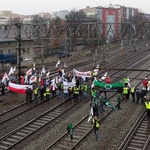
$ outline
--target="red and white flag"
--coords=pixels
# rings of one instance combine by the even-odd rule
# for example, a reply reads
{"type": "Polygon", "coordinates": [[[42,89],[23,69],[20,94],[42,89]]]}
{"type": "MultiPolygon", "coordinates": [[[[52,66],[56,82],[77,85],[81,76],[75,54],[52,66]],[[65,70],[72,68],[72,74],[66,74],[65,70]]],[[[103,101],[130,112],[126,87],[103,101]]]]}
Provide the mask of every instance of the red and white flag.
{"type": "Polygon", "coordinates": [[[2,83],[9,79],[7,73],[5,73],[2,78],[2,83]]]}
{"type": "Polygon", "coordinates": [[[27,87],[32,89],[32,85],[24,85],[16,84],[9,82],[8,88],[10,91],[22,94],[26,94],[26,91],[27,87]]]}
{"type": "Polygon", "coordinates": [[[37,79],[37,78],[34,74],[32,77],[31,75],[29,82],[30,84],[36,81],[37,79]]]}
{"type": "Polygon", "coordinates": [[[32,73],[32,68],[30,68],[26,73],[26,75],[31,75],[32,73]]]}

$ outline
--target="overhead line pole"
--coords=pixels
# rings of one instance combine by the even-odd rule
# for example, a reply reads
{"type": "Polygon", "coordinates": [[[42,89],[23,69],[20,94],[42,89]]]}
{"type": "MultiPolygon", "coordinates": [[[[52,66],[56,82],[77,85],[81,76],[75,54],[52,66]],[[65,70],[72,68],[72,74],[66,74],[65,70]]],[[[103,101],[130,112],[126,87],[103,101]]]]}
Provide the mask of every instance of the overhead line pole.
{"type": "Polygon", "coordinates": [[[18,26],[17,27],[17,36],[16,41],[17,39],[17,60],[18,70],[18,74],[19,78],[18,76],[19,80],[19,84],[21,82],[20,78],[21,74],[21,23],[18,23],[14,25],[18,26]]]}

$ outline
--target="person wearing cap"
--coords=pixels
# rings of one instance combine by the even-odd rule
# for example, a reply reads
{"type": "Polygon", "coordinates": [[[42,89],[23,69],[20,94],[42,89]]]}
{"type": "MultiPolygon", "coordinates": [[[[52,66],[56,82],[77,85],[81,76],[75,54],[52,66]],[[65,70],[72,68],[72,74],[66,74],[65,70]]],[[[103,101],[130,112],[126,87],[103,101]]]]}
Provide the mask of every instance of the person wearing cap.
{"type": "Polygon", "coordinates": [[[144,88],[145,87],[147,90],[148,82],[147,78],[146,77],[142,82],[144,88]]]}

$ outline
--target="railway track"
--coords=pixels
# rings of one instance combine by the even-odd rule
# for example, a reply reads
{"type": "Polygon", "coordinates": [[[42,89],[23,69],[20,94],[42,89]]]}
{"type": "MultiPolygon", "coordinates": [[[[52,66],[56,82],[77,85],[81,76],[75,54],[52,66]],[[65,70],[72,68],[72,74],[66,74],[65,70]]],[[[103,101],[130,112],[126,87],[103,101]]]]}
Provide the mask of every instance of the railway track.
{"type": "Polygon", "coordinates": [[[149,150],[147,149],[150,141],[150,120],[149,122],[146,115],[146,111],[144,110],[139,117],[135,122],[135,123],[119,147],[118,150],[149,150]]]}
{"type": "MultiPolygon", "coordinates": [[[[116,52],[111,53],[113,52],[108,52],[110,53],[106,55],[105,58],[106,59],[112,58],[113,57],[117,57],[115,56],[120,55],[120,51],[122,50],[118,49],[116,50],[114,51],[116,52]]],[[[49,62],[47,65],[46,63],[47,68],[51,67],[49,68],[51,68],[51,73],[55,74],[56,75],[57,74],[56,69],[56,68],[50,66],[49,62]]],[[[123,48],[125,49],[123,50],[126,50],[130,48],[133,48],[133,46],[129,47],[131,46],[127,46],[123,48]]],[[[98,56],[99,60],[103,61],[104,57],[103,59],[104,56],[98,56]]],[[[1,87],[2,86],[0,83],[0,96],[4,96],[2,95],[1,94],[1,90],[2,92],[1,87]]],[[[75,60],[79,59],[78,58],[78,56],[73,59],[75,60]]],[[[66,59],[66,62],[68,61],[69,63],[70,59],[70,57],[67,61],[66,59]]],[[[56,63],[56,62],[52,64],[50,64],[54,66],[56,63]]],[[[65,61],[64,59],[62,62],[63,64],[65,61]]],[[[142,41],[142,43],[140,44],[146,43],[142,41]]],[[[71,65],[72,67],[74,66],[72,65],[71,65]]],[[[91,61],[93,61],[92,59],[91,61]]],[[[38,67],[37,69],[39,69],[38,67]]],[[[40,69],[39,71],[41,71],[40,69]]],[[[42,69],[42,66],[41,67],[42,69]]]]}
{"type": "MultiPolygon", "coordinates": [[[[20,111],[24,113],[24,106],[26,110],[27,108],[26,107],[26,103],[22,103],[24,104],[21,104],[17,106],[15,106],[15,107],[8,110],[2,113],[0,113],[0,117],[5,115],[6,114],[11,113],[12,115],[14,110],[15,112],[18,108],[18,111],[21,107],[21,110],[20,111]]],[[[87,61],[89,62],[84,62],[76,64],[77,65],[72,65],[69,67],[68,67],[66,71],[71,71],[69,69],[75,68],[76,66],[80,66],[84,65],[84,67],[86,63],[87,66],[93,62],[91,61],[87,61]]],[[[56,69],[54,72],[51,73],[54,74],[56,73],[56,69]]],[[[6,119],[4,120],[7,120],[7,116],[3,117],[6,119]]],[[[27,109],[29,109],[29,110],[33,107],[31,107],[27,109]]],[[[4,122],[5,121],[1,121],[0,123],[4,122]]],[[[56,77],[54,75],[51,77],[56,77]]],[[[116,55],[116,54],[117,53],[113,54],[116,55]]],[[[32,106],[35,107],[37,106],[32,106]]],[[[115,61],[114,63],[116,63],[115,61]]],[[[2,118],[1,120],[3,120],[2,118]]]]}
{"type": "Polygon", "coordinates": [[[148,57],[148,56],[147,55],[147,57],[148,57]]]}
{"type": "MultiPolygon", "coordinates": [[[[39,107],[39,105],[43,104],[41,103],[46,103],[44,102],[42,102],[37,105],[35,105],[35,104],[29,107],[27,107],[25,103],[21,105],[20,104],[17,108],[16,106],[15,108],[3,113],[4,114],[0,114],[1,120],[0,124],[4,123],[10,120],[11,119],[15,118],[22,115],[23,114],[24,116],[26,112],[37,107],[39,107]],[[19,110],[19,114],[14,114],[14,116],[12,115],[14,110],[15,111],[18,109],[19,110]],[[9,117],[7,117],[6,113],[8,113],[8,115],[9,117]],[[9,115],[10,114],[11,112],[11,115],[9,115]]],[[[150,56],[147,55],[144,59],[148,58],[150,56]]],[[[143,61],[143,59],[139,59],[142,61],[143,61]]],[[[115,67],[115,63],[114,61],[114,65],[115,67]]],[[[132,58],[127,58],[130,59],[132,58]]],[[[113,76],[112,74],[111,76],[113,76]]],[[[127,59],[126,60],[127,62],[127,59]]],[[[87,65],[87,62],[86,63],[87,65]]]]}
{"type": "MultiPolygon", "coordinates": [[[[70,137],[69,137],[67,132],[66,132],[59,138],[44,150],[63,150],[61,149],[70,150],[75,149],[78,145],[79,144],[84,140],[85,140],[86,136],[88,136],[92,131],[93,130],[91,125],[92,124],[87,122],[89,114],[87,114],[84,118],[79,121],[73,128],[73,140],[70,140],[70,137]]],[[[105,109],[105,115],[101,116],[100,115],[100,120],[102,124],[102,121],[114,110],[112,109],[110,110],[107,106],[105,109]]],[[[146,130],[146,134],[147,138],[144,138],[142,137],[141,140],[144,139],[146,144],[148,144],[149,139],[150,127],[149,128],[147,132],[146,130]]],[[[111,99],[111,103],[115,106],[116,106],[116,103],[115,94],[113,94],[108,98],[111,99]]],[[[130,147],[123,147],[125,148],[123,149],[121,145],[120,147],[121,148],[117,150],[125,150],[130,147]]],[[[141,72],[134,76],[133,80],[142,73],[141,72]]],[[[125,146],[128,139],[129,141],[129,135],[124,142],[124,144],[125,146]]],[[[146,122],[146,126],[144,126],[146,129],[141,129],[144,133],[147,128],[147,124],[146,122]]],[[[138,86],[142,83],[138,81],[136,86],[138,86]]],[[[143,118],[145,118],[145,114],[143,117],[143,112],[141,115],[142,119],[143,118]]],[[[134,150],[134,148],[133,146],[129,148],[132,150],[134,150]]],[[[150,65],[149,65],[144,69],[150,68],[150,65]]],[[[139,119],[135,122],[139,124],[139,119]]],[[[134,127],[131,129],[135,129],[135,125],[134,127]]],[[[140,139],[140,137],[137,137],[137,139],[140,139]]],[[[143,145],[145,146],[143,147],[147,147],[147,145],[143,145]]],[[[145,142],[141,141],[141,143],[143,143],[145,142]]],[[[144,136],[145,135],[140,135],[140,136],[144,136]]],[[[147,77],[149,75],[148,73],[147,77]]],[[[135,150],[137,150],[136,147],[135,150]]],[[[135,143],[135,138],[134,141],[135,143]]],[[[145,110],[144,112],[145,113],[145,110]]]]}

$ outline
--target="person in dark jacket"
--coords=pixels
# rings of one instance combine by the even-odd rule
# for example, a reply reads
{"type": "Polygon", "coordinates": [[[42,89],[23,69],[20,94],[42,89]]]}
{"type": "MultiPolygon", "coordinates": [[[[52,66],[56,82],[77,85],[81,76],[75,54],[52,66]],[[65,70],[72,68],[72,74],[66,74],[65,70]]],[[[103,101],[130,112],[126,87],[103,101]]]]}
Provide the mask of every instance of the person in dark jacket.
{"type": "Polygon", "coordinates": [[[118,101],[117,108],[120,109],[121,109],[120,105],[123,99],[122,95],[119,90],[117,93],[117,103],[118,101]]]}
{"type": "Polygon", "coordinates": [[[26,91],[26,99],[25,100],[28,105],[29,103],[29,88],[27,86],[26,91]]]}
{"type": "Polygon", "coordinates": [[[2,83],[2,95],[5,95],[5,85],[6,84],[2,83]]]}
{"type": "Polygon", "coordinates": [[[141,97],[141,92],[139,88],[137,88],[135,92],[136,94],[136,101],[138,105],[139,103],[139,101],[141,97]]]}
{"type": "Polygon", "coordinates": [[[33,89],[29,88],[29,103],[32,103],[32,90],[33,89]]]}
{"type": "Polygon", "coordinates": [[[144,103],[144,97],[146,96],[147,92],[145,87],[143,87],[141,91],[141,105],[145,104],[144,103]]]}
{"type": "Polygon", "coordinates": [[[42,102],[44,99],[44,94],[45,90],[43,86],[41,86],[40,89],[40,95],[42,102]]]}
{"type": "Polygon", "coordinates": [[[98,139],[98,133],[100,125],[100,122],[97,116],[96,116],[92,118],[92,124],[94,132],[96,138],[96,142],[98,139]]]}

